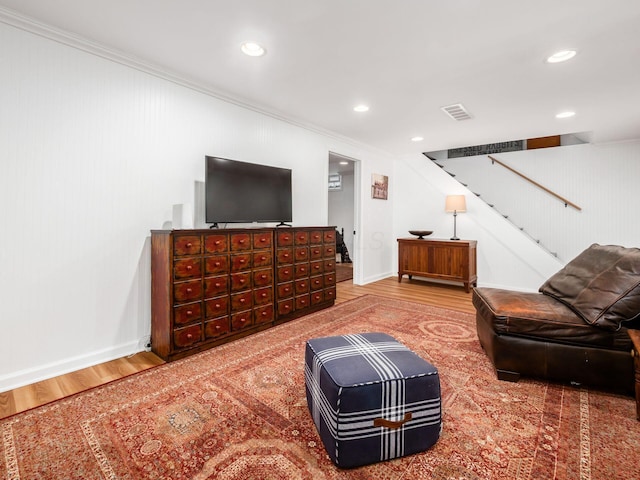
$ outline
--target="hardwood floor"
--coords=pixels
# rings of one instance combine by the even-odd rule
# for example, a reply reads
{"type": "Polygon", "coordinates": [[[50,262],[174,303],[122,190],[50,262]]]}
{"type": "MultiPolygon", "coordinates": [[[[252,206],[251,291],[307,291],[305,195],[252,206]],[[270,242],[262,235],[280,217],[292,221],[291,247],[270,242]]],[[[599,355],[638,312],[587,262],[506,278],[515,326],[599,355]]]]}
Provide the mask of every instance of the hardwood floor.
{"type": "MultiPolygon", "coordinates": [[[[0,393],[0,419],[59,399],[162,364],[163,360],[150,352],[142,352],[131,356],[118,359],[57,377],[32,384],[9,391],[0,393]]],[[[466,293],[462,286],[449,286],[404,278],[400,284],[396,277],[391,277],[363,286],[355,285],[350,281],[337,283],[337,295],[336,304],[367,294],[417,302],[470,313],[475,312],[471,302],[471,293],[466,293]]]]}

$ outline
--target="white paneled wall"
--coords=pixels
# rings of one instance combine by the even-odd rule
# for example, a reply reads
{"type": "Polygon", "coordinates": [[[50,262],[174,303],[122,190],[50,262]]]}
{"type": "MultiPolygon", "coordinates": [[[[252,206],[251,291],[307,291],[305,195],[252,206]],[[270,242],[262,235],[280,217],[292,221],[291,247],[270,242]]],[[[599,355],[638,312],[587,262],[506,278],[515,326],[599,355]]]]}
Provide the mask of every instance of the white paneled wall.
{"type": "MultiPolygon", "coordinates": [[[[293,223],[298,226],[327,224],[327,160],[329,150],[361,160],[371,171],[389,167],[391,160],[377,151],[273,118],[113,60],[107,59],[0,22],[0,223],[2,230],[0,237],[0,318],[3,342],[0,351],[0,391],[141,350],[150,332],[150,230],[170,226],[174,204],[192,204],[197,213],[196,226],[202,226],[201,199],[205,154],[293,169],[293,223]]],[[[360,254],[375,257],[368,265],[367,276],[383,276],[390,271],[390,259],[378,259],[379,252],[363,247],[360,254]]],[[[391,209],[375,213],[377,224],[386,232],[380,241],[391,245],[391,209]]],[[[374,206],[367,200],[362,202],[363,217],[370,217],[374,206]]]]}

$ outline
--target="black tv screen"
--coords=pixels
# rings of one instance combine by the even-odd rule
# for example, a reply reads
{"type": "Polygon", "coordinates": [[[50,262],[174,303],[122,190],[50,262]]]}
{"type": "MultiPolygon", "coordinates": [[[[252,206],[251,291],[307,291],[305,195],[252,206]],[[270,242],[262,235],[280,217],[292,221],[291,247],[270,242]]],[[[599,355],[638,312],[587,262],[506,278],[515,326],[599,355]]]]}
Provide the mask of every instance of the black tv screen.
{"type": "Polygon", "coordinates": [[[205,219],[207,223],[215,223],[292,222],[292,196],[291,173],[290,169],[255,164],[216,157],[206,156],[205,195],[205,219]]]}

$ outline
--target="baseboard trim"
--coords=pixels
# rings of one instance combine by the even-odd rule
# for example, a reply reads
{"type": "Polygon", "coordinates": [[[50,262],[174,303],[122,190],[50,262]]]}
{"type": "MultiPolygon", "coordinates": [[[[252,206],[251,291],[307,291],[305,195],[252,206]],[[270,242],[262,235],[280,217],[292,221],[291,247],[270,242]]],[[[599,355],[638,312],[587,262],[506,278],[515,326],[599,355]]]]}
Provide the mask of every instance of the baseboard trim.
{"type": "Polygon", "coordinates": [[[125,344],[78,356],[47,364],[34,368],[23,370],[6,375],[0,376],[0,393],[4,392],[62,375],[137,353],[145,349],[140,347],[144,340],[136,340],[125,344]]]}

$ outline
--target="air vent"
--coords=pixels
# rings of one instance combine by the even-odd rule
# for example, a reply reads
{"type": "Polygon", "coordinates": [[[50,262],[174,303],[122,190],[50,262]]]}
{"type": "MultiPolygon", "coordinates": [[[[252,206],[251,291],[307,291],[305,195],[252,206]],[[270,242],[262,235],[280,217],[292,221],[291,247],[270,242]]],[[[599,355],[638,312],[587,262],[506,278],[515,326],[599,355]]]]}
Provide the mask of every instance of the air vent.
{"type": "Polygon", "coordinates": [[[472,118],[470,114],[466,111],[465,107],[461,104],[455,104],[447,106],[441,108],[445,113],[453,119],[457,121],[465,120],[472,118]]]}

